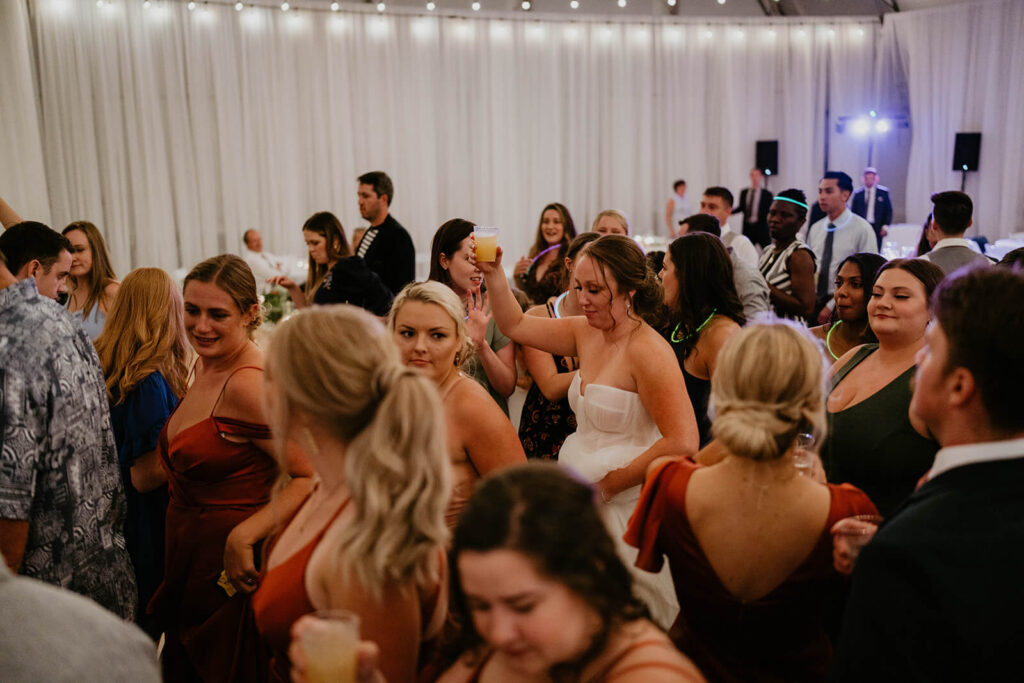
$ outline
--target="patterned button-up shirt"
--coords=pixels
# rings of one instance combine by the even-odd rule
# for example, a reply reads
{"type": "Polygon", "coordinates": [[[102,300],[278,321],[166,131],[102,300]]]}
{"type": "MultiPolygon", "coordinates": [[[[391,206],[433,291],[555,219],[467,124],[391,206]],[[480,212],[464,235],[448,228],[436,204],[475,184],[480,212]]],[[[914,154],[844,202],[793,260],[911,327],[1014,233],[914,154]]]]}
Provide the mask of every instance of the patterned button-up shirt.
{"type": "Polygon", "coordinates": [[[39,295],[34,280],[29,278],[0,290],[0,518],[30,524],[20,573],[83,594],[126,619],[134,616],[136,597],[135,583],[123,538],[125,500],[120,479],[104,381],[96,352],[84,330],[57,303],[39,295]]]}

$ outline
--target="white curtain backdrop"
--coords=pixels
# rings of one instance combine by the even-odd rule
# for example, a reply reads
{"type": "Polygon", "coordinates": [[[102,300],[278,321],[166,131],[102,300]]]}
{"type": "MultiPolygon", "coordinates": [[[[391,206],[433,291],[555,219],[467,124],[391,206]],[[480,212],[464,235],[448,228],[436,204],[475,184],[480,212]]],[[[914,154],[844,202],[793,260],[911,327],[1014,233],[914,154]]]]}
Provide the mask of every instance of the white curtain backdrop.
{"type": "MultiPolygon", "coordinates": [[[[696,201],[702,188],[719,183],[740,191],[754,160],[755,140],[779,139],[780,172],[771,189],[799,186],[813,195],[823,169],[826,78],[832,74],[832,115],[863,111],[871,100],[878,24],[872,20],[734,23],[675,21],[637,23],[537,20],[516,16],[449,17],[367,12],[300,12],[212,5],[189,12],[183,3],[122,1],[100,8],[91,0],[33,0],[44,157],[54,225],[88,217],[104,231],[120,274],[137,265],[187,266],[223,250],[238,251],[245,228],[259,228],[270,251],[303,253],[300,226],[314,210],[334,210],[349,231],[364,224],[356,210],[356,177],[365,170],[385,169],[395,181],[394,216],[409,228],[422,258],[438,225],[455,215],[504,228],[501,240],[513,257],[527,250],[544,204],[562,200],[583,230],[602,208],[619,208],[631,216],[635,232],[664,232],[663,211],[675,177],[685,178],[696,201]]],[[[856,174],[866,161],[864,144],[834,133],[830,134],[832,166],[856,174]]]]}
{"type": "Polygon", "coordinates": [[[28,13],[25,4],[19,0],[15,2],[0,2],[0,195],[23,215],[46,223],[50,223],[50,205],[44,168],[35,88],[33,84],[32,54],[28,13]]]}
{"type": "Polygon", "coordinates": [[[883,62],[901,64],[908,87],[909,107],[913,131],[907,183],[907,220],[921,222],[931,209],[929,196],[936,191],[961,188],[961,173],[952,170],[955,132],[982,132],[979,172],[968,174],[966,189],[975,202],[974,227],[968,234],[982,234],[993,240],[1024,230],[1024,64],[1024,3],[1019,0],[997,0],[903,14],[887,15],[882,38],[883,62]]]}

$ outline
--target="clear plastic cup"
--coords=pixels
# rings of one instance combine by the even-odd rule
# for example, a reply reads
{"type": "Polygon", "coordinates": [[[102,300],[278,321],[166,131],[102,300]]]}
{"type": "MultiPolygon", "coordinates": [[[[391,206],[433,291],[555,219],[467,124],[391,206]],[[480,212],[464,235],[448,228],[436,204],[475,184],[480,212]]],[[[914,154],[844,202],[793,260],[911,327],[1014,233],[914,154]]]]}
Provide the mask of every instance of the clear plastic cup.
{"type": "Polygon", "coordinates": [[[499,229],[495,227],[474,226],[474,236],[476,248],[476,260],[479,262],[492,262],[496,260],[496,251],[498,243],[498,235],[499,229]]]}
{"type": "Polygon", "coordinates": [[[320,610],[311,615],[318,621],[302,633],[301,640],[307,663],[305,678],[308,683],[355,683],[357,667],[357,648],[359,641],[360,620],[357,614],[343,610],[320,610]]]}

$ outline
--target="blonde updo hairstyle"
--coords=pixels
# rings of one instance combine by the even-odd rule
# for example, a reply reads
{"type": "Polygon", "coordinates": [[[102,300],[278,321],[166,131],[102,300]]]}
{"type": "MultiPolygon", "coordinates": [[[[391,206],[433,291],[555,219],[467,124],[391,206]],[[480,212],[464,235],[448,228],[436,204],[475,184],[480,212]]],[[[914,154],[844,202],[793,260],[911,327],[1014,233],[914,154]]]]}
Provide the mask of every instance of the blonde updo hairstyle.
{"type": "Polygon", "coordinates": [[[334,560],[341,572],[353,572],[358,581],[380,599],[386,586],[412,581],[422,586],[439,580],[438,553],[447,543],[449,533],[443,517],[453,487],[441,403],[434,383],[402,365],[388,330],[366,311],[350,305],[332,305],[305,310],[282,323],[274,332],[267,357],[268,378],[277,389],[271,427],[283,446],[296,414],[301,413],[346,445],[344,471],[356,517],[339,535],[334,560]]]}
{"type": "Polygon", "coordinates": [[[463,303],[451,288],[439,282],[429,280],[422,282],[414,282],[407,285],[401,290],[392,303],[388,319],[388,326],[393,336],[396,330],[398,314],[404,304],[410,301],[440,306],[454,322],[459,343],[454,365],[460,369],[474,353],[475,345],[468,335],[465,323],[465,309],[463,303]]]}
{"type": "Polygon", "coordinates": [[[788,450],[800,433],[811,433],[819,443],[825,434],[824,385],[824,367],[822,357],[815,342],[794,324],[782,320],[745,327],[731,336],[720,352],[712,382],[711,393],[715,414],[712,428],[714,437],[734,455],[755,460],[769,460],[780,457],[788,450]]]}

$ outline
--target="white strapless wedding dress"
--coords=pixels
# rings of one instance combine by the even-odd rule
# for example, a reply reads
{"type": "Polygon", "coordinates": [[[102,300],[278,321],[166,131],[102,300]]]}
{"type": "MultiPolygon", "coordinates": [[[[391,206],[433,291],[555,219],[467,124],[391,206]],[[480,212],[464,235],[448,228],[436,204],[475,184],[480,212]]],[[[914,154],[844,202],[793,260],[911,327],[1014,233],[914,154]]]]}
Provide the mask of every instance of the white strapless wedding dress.
{"type": "MultiPolygon", "coordinates": [[[[581,394],[581,378],[577,371],[568,391],[568,399],[577,419],[577,431],[566,439],[559,453],[559,464],[574,470],[587,480],[596,483],[609,472],[627,465],[662,437],[661,433],[643,405],[637,393],[599,384],[586,386],[586,395],[581,394]]],[[[636,593],[648,606],[655,621],[665,629],[670,627],[678,614],[679,608],[667,562],[658,574],[651,573],[634,567],[637,550],[624,542],[623,537],[642,490],[639,485],[618,494],[601,509],[608,530],[614,539],[619,556],[634,575],[636,593]]]]}

